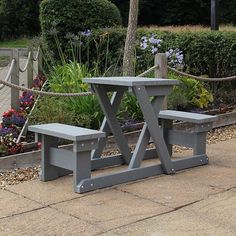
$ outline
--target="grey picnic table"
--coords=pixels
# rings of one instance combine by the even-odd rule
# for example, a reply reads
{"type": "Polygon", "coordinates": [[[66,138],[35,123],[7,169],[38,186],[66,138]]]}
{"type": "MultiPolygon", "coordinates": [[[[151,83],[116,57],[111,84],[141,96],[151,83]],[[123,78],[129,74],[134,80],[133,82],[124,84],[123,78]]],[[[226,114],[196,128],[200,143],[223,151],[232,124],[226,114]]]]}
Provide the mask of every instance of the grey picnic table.
{"type": "Polygon", "coordinates": [[[35,132],[42,139],[41,162],[41,169],[40,179],[43,181],[51,181],[68,174],[73,173],[73,183],[74,191],[81,193],[153,176],[161,174],[174,174],[176,171],[197,166],[208,164],[208,158],[206,154],[206,133],[212,128],[212,124],[216,117],[212,116],[177,111],[165,110],[161,110],[165,98],[171,91],[173,86],[180,83],[176,80],[152,78],[128,77],[99,77],[97,78],[86,78],[82,80],[89,84],[91,88],[97,96],[105,116],[101,126],[100,131],[56,123],[35,125],[29,126],[29,131],[35,132]],[[134,151],[130,150],[127,140],[122,131],[120,124],[117,119],[116,114],[122,99],[126,92],[130,92],[136,97],[141,109],[145,121],[136,145],[134,151]],[[192,147],[194,151],[192,156],[179,159],[172,159],[172,144],[177,144],[192,147]],[[107,138],[111,133],[113,134],[120,152],[120,154],[103,157],[101,156],[106,145],[107,138]],[[177,119],[187,121],[194,123],[194,132],[192,133],[178,131],[172,129],[173,121],[177,119]],[[72,151],[63,147],[59,147],[59,139],[71,141],[73,145],[72,151]],[[91,171],[121,165],[125,168],[111,168],[108,173],[104,170],[98,175],[94,176],[91,171]],[[147,159],[157,158],[159,156],[160,162],[143,162],[147,159]],[[151,140],[155,147],[151,149],[147,147],[151,140]]]}
{"type": "Polygon", "coordinates": [[[159,124],[158,116],[163,104],[166,95],[170,93],[173,86],[180,84],[177,80],[153,78],[131,77],[97,77],[93,78],[84,78],[83,82],[88,83],[98,99],[104,113],[105,117],[101,126],[100,131],[106,133],[106,137],[98,140],[98,148],[92,152],[92,169],[96,169],[96,167],[105,167],[123,164],[127,165],[127,169],[117,172],[82,180],[81,183],[82,191],[90,191],[96,189],[136,180],[160,174],[174,174],[176,171],[200,165],[202,156],[195,156],[188,158],[172,160],[163,136],[163,132],[159,124]],[[127,140],[122,131],[120,124],[117,119],[116,114],[122,99],[126,91],[131,92],[136,97],[142,111],[145,122],[133,153],[129,148],[127,140]],[[106,138],[111,132],[113,134],[121,154],[116,155],[104,158],[100,158],[106,144],[106,138]],[[160,158],[161,164],[157,164],[149,166],[142,166],[143,160],[158,157],[160,158]],[[146,150],[151,138],[155,145],[155,149],[146,150]],[[114,93],[109,100],[109,94],[114,93]]]}

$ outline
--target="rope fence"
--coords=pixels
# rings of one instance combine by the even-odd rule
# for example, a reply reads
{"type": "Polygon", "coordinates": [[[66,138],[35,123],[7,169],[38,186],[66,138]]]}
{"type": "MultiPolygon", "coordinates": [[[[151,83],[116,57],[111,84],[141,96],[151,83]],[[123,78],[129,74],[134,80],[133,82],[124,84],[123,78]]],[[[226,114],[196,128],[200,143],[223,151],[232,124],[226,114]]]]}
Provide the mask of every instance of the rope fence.
{"type": "Polygon", "coordinates": [[[22,72],[22,73],[26,71],[30,63],[30,60],[32,56],[32,52],[29,52],[27,60],[24,68],[22,70],[19,66],[19,71],[22,72]]]}
{"type": "Polygon", "coordinates": [[[188,78],[194,79],[199,81],[210,82],[219,82],[228,81],[236,79],[236,76],[225,77],[221,78],[207,78],[199,76],[195,76],[181,71],[179,71],[174,68],[168,66],[168,69],[178,75],[183,76],[190,77],[188,78]]]}
{"type": "MultiPolygon", "coordinates": [[[[0,90],[5,86],[9,87],[13,89],[25,92],[30,92],[33,94],[44,96],[63,97],[76,97],[89,96],[93,94],[92,92],[69,93],[58,93],[46,91],[42,91],[36,90],[22,86],[19,85],[8,81],[12,75],[12,72],[16,63],[18,62],[18,68],[20,72],[24,72],[28,69],[30,61],[35,61],[40,60],[41,54],[40,56],[41,52],[40,46],[37,51],[36,57],[34,57],[33,52],[34,51],[29,51],[27,61],[23,69],[22,70],[19,66],[19,59],[17,59],[13,58],[11,62],[10,68],[6,77],[4,80],[0,80],[0,90]]],[[[189,78],[201,81],[210,82],[228,81],[236,79],[236,76],[233,76],[221,78],[207,78],[199,76],[195,76],[178,70],[169,66],[167,66],[168,69],[178,75],[183,76],[189,77],[189,78]]],[[[155,65],[142,73],[136,77],[141,77],[155,70],[164,70],[159,65],[155,63],[155,65]]]]}
{"type": "Polygon", "coordinates": [[[15,60],[14,58],[11,62],[11,64],[7,74],[4,80],[5,81],[0,80],[0,83],[2,83],[0,86],[0,90],[4,88],[5,87],[4,82],[6,82],[7,83],[11,77],[12,72],[16,61],[15,60]]]}

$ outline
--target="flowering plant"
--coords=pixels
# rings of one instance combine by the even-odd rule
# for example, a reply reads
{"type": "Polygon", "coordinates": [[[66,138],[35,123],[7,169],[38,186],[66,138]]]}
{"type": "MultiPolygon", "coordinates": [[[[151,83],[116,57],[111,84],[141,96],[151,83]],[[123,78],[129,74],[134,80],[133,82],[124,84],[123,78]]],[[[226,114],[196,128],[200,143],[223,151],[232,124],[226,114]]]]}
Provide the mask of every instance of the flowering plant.
{"type": "Polygon", "coordinates": [[[151,53],[155,55],[156,54],[157,54],[160,47],[161,47],[161,43],[162,41],[161,39],[157,39],[155,34],[152,34],[150,38],[149,38],[146,36],[144,36],[141,38],[140,47],[142,50],[146,50],[146,49],[150,50],[151,53]]]}
{"type": "Polygon", "coordinates": [[[19,144],[16,143],[17,137],[19,133],[18,129],[15,127],[11,127],[9,128],[0,126],[0,156],[5,155],[18,153],[22,151],[22,144],[19,143],[19,144]]]}
{"type": "MultiPolygon", "coordinates": [[[[35,99],[33,94],[34,93],[26,91],[28,92],[23,92],[19,99],[20,103],[20,111],[17,111],[13,109],[9,109],[8,111],[4,112],[2,118],[2,122],[0,125],[0,156],[5,155],[14,154],[18,153],[22,151],[22,144],[16,142],[20,131],[20,128],[24,126],[26,119],[27,110],[31,109],[35,101],[35,99]]],[[[41,89],[43,85],[46,80],[45,76],[44,76],[40,74],[34,78],[33,83],[33,88],[36,89],[41,89]]]]}
{"type": "Polygon", "coordinates": [[[26,119],[24,113],[22,112],[17,112],[16,110],[12,109],[8,110],[8,111],[3,113],[2,122],[2,126],[5,127],[23,127],[24,124],[26,119]]]}
{"type": "Polygon", "coordinates": [[[166,53],[166,57],[167,55],[168,62],[170,66],[175,68],[178,69],[183,69],[184,63],[184,61],[183,52],[179,49],[178,48],[172,49],[173,48],[169,49],[166,53]]]}
{"type": "Polygon", "coordinates": [[[34,78],[33,83],[33,88],[35,89],[39,89],[40,90],[41,89],[43,85],[46,80],[46,77],[44,75],[40,74],[39,74],[34,78]]]}
{"type": "Polygon", "coordinates": [[[35,101],[34,96],[32,92],[24,91],[20,97],[19,99],[20,101],[20,108],[23,112],[23,110],[27,110],[33,107],[34,101],[35,101]]]}
{"type": "MultiPolygon", "coordinates": [[[[141,50],[150,52],[154,55],[158,53],[160,50],[162,46],[162,41],[161,39],[157,39],[155,34],[152,34],[150,37],[146,36],[141,37],[140,46],[140,48],[141,50]]],[[[183,69],[184,63],[184,58],[183,53],[180,49],[176,48],[170,48],[169,50],[165,52],[166,55],[168,60],[168,64],[172,67],[176,68],[177,69],[183,69]]]]}

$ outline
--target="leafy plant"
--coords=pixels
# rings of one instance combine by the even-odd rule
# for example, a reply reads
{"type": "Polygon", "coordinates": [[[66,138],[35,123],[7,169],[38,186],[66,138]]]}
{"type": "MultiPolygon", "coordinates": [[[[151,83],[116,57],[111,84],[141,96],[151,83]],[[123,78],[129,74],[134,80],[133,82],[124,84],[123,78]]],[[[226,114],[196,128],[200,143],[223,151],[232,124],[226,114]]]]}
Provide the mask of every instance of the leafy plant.
{"type": "Polygon", "coordinates": [[[184,110],[194,108],[192,107],[202,108],[206,108],[209,104],[209,103],[213,102],[213,97],[212,93],[207,90],[204,86],[204,84],[196,80],[187,78],[185,77],[179,77],[175,75],[170,73],[168,77],[172,79],[177,79],[181,82],[179,86],[174,86],[172,93],[170,94],[168,98],[169,102],[169,107],[172,109],[184,110]]]}

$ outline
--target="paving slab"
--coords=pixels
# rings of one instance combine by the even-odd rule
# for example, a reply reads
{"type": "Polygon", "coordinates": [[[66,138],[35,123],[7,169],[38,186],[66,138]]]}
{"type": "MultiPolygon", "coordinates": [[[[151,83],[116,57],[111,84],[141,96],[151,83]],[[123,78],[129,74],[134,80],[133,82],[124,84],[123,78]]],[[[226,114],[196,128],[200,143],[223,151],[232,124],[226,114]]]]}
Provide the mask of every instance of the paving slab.
{"type": "Polygon", "coordinates": [[[233,232],[229,229],[227,229],[227,226],[223,227],[208,221],[206,219],[188,211],[178,210],[170,213],[155,217],[139,222],[108,232],[100,235],[103,236],[112,236],[116,235],[129,236],[174,236],[219,236],[225,235],[230,236],[234,236],[236,232],[233,232]]]}
{"type": "Polygon", "coordinates": [[[234,168],[232,168],[216,166],[210,164],[210,165],[201,166],[201,167],[192,168],[186,171],[179,173],[178,173],[174,176],[176,180],[176,181],[187,180],[192,182],[193,186],[199,184],[203,186],[209,186],[219,188],[226,190],[231,188],[236,187],[236,172],[234,168]]]}
{"type": "Polygon", "coordinates": [[[0,236],[26,236],[30,235],[35,236],[39,235],[56,236],[61,236],[65,235],[76,236],[81,235],[85,236],[89,236],[98,234],[101,230],[88,223],[76,218],[62,213],[50,208],[42,209],[23,214],[8,218],[0,219],[0,236]]]}
{"type": "Polygon", "coordinates": [[[232,168],[236,168],[236,160],[235,162],[236,154],[236,139],[233,139],[229,140],[215,144],[208,145],[207,147],[210,164],[215,165],[227,167],[232,168]]]}
{"type": "Polygon", "coordinates": [[[141,182],[123,185],[118,187],[120,190],[128,192],[143,198],[149,199],[153,201],[158,203],[163,204],[169,207],[174,208],[180,207],[206,198],[210,195],[222,191],[222,190],[215,187],[204,185],[194,182],[190,179],[186,178],[175,178],[179,175],[177,174],[173,176],[166,176],[156,177],[151,179],[145,180],[141,182]]]}
{"type": "Polygon", "coordinates": [[[66,176],[56,180],[47,182],[43,182],[39,180],[28,181],[21,184],[12,186],[9,186],[6,188],[13,192],[19,194],[28,198],[36,201],[44,205],[48,205],[68,200],[76,198],[85,196],[85,194],[78,194],[73,192],[73,181],[71,176],[66,176]]]}
{"type": "MultiPolygon", "coordinates": [[[[2,218],[29,211],[36,209],[38,209],[42,207],[42,205],[18,195],[5,190],[0,189],[0,219],[2,218]]],[[[1,236],[1,232],[0,234],[1,236]]]]}
{"type": "Polygon", "coordinates": [[[192,205],[185,208],[185,210],[193,212],[203,218],[205,218],[214,223],[222,227],[227,227],[230,231],[235,232],[236,232],[236,192],[234,191],[227,191],[222,193],[211,196],[209,198],[192,205]]]}
{"type": "Polygon", "coordinates": [[[98,192],[95,194],[62,203],[51,206],[62,211],[67,214],[72,215],[84,220],[100,227],[105,230],[108,230],[114,228],[144,219],[148,217],[157,215],[172,210],[172,209],[150,201],[145,199],[140,198],[124,192],[113,189],[111,189],[102,192],[98,192]]]}

